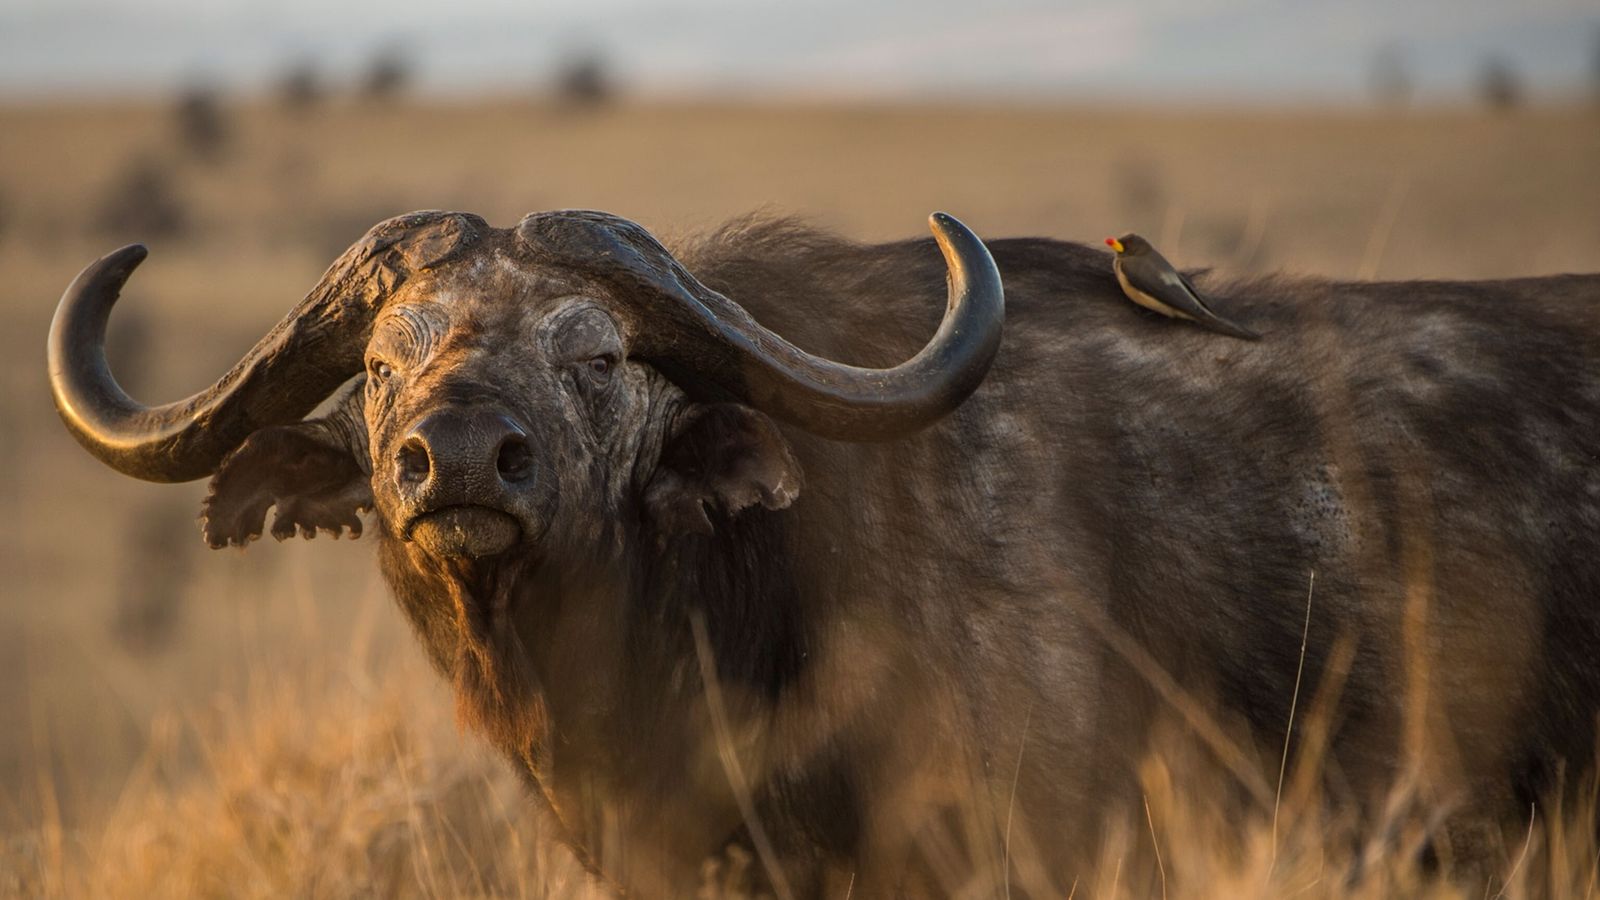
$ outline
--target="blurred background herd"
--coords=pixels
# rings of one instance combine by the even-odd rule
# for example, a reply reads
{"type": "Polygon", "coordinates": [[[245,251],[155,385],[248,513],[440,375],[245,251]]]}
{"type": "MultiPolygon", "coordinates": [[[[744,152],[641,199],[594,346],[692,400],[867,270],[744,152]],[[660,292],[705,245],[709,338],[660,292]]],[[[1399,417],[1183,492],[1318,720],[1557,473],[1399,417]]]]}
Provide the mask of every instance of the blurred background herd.
{"type": "Polygon", "coordinates": [[[1600,270],[1600,8],[1578,0],[1297,3],[1286,0],[1062,2],[606,0],[313,3],[309,0],[7,0],[0,24],[0,893],[581,893],[501,770],[449,723],[449,705],[378,584],[370,542],[315,541],[212,554],[194,524],[204,485],[146,486],[110,473],[76,447],[56,420],[45,383],[44,338],[56,298],[82,265],[127,241],[152,248],[112,319],[110,360],[125,388],[144,401],[174,400],[215,379],[288,309],[344,247],[380,219],[419,207],[471,210],[502,226],[535,209],[593,206],[633,218],[670,239],[749,212],[793,216],[865,241],[920,235],[928,211],[950,210],[987,238],[1031,233],[1085,242],[1136,229],[1181,264],[1243,275],[1277,270],[1336,278],[1489,278],[1600,270]]]}

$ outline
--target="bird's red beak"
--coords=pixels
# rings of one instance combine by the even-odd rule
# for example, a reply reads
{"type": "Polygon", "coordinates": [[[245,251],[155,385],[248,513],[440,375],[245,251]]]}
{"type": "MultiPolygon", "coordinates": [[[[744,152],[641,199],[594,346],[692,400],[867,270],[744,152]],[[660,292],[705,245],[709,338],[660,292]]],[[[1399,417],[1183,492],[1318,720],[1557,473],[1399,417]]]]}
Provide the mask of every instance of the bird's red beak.
{"type": "Polygon", "coordinates": [[[1117,243],[1117,238],[1107,237],[1104,242],[1107,246],[1114,247],[1117,243]]]}

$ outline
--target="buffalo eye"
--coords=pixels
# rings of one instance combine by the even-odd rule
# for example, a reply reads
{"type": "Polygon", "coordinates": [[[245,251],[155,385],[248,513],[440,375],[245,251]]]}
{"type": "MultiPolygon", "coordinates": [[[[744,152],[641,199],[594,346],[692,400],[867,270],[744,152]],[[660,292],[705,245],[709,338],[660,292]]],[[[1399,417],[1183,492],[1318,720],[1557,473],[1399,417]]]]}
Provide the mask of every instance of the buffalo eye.
{"type": "Polygon", "coordinates": [[[611,357],[603,355],[589,359],[585,364],[593,378],[598,382],[602,384],[609,380],[614,363],[611,357]]]}
{"type": "Polygon", "coordinates": [[[378,359],[373,359],[369,364],[369,371],[373,379],[378,382],[387,381],[393,374],[393,370],[389,363],[378,359]]]}

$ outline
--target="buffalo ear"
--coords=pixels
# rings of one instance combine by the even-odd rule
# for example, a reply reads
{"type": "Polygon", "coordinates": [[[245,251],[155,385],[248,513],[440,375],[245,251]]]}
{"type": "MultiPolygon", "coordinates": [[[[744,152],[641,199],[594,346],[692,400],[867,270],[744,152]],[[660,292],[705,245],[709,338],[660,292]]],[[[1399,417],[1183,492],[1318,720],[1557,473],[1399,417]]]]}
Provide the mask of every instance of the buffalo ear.
{"type": "Polygon", "coordinates": [[[202,514],[204,538],[213,549],[233,544],[241,547],[262,534],[268,507],[277,507],[270,533],[280,541],[299,533],[310,539],[319,529],[339,537],[342,528],[349,528],[353,539],[361,535],[362,525],[358,512],[372,507],[370,478],[350,450],[323,421],[313,420],[288,425],[267,427],[255,432],[225,459],[211,481],[202,514]]]}
{"type": "Polygon", "coordinates": [[[668,442],[643,498],[656,525],[664,534],[690,532],[709,534],[713,529],[707,508],[734,514],[756,504],[774,510],[786,508],[798,497],[803,474],[787,443],[774,422],[763,413],[736,403],[718,403],[690,408],[668,442]]]}

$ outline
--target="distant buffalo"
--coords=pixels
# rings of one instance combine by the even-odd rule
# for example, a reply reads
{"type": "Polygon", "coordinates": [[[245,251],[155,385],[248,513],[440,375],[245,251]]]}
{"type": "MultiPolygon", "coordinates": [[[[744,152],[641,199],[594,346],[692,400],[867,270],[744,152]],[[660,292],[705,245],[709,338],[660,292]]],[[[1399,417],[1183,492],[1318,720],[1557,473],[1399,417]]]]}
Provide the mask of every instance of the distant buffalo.
{"type": "Polygon", "coordinates": [[[771,890],[783,896],[936,896],[1018,874],[1014,840],[1037,848],[1030,877],[1065,891],[1094,852],[1106,817],[1139,802],[1134,768],[1155,726],[1186,698],[1215,702],[1215,721],[1239,724],[1276,768],[1299,685],[1341,675],[1328,784],[1365,809],[1407,770],[1454,811],[1452,835],[1525,827],[1530,802],[1583,772],[1594,751],[1600,681],[1600,276],[1471,283],[1206,282],[1218,310],[1266,336],[1252,345],[1158,321],[1124,301],[1104,253],[1051,239],[978,240],[954,218],[934,216],[935,239],[862,246],[784,223],[737,223],[673,254],[635,223],[601,212],[535,213],[508,230],[463,213],[417,212],[376,225],[228,375],[187,401],[145,408],[120,391],[102,353],[108,312],[145,249],[129,246],[92,263],[65,293],[49,337],[50,382],[66,426],[100,460],[131,476],[165,482],[212,477],[203,530],[212,546],[249,543],[276,507],[273,535],[361,529],[358,511],[375,506],[383,573],[469,721],[515,763],[592,869],[639,896],[692,896],[706,863],[743,847],[771,890]],[[338,392],[329,416],[301,418],[338,392]]]}

